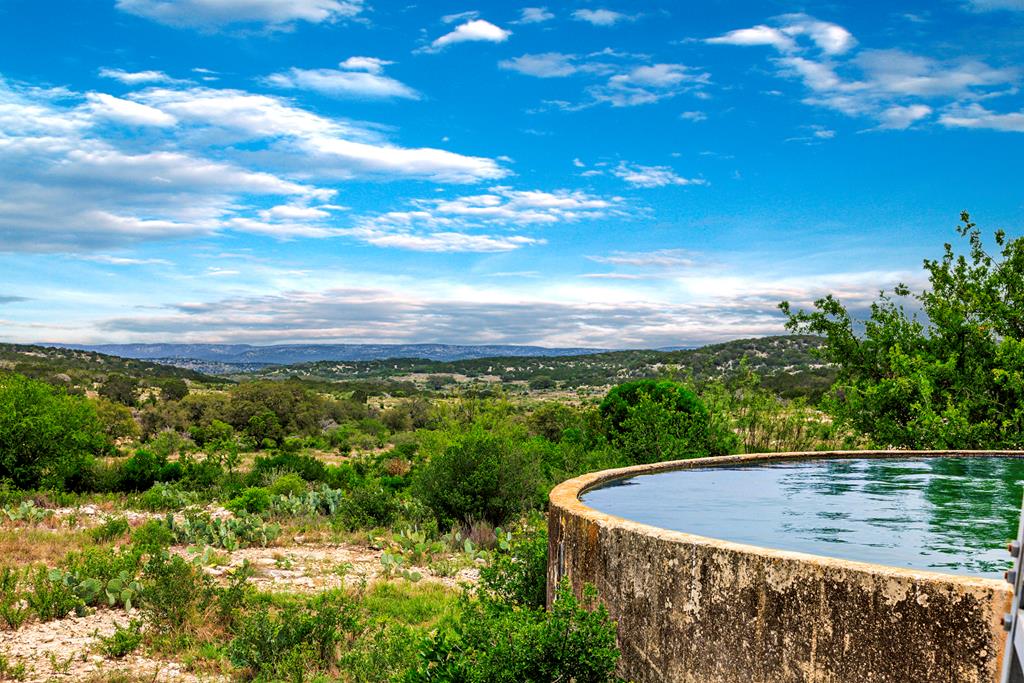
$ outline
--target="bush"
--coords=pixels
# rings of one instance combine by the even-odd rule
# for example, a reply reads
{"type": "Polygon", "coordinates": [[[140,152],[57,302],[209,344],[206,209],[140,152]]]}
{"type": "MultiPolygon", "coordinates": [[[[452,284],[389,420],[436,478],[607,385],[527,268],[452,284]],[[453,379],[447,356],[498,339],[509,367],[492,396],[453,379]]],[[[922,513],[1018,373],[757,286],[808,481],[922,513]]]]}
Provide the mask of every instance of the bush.
{"type": "Polygon", "coordinates": [[[155,483],[168,481],[180,478],[182,474],[182,467],[176,463],[168,463],[166,455],[159,455],[147,449],[138,449],[135,454],[123,463],[120,473],[119,490],[126,492],[136,492],[148,490],[155,483]]]}
{"type": "Polygon", "coordinates": [[[0,375],[0,480],[9,479],[15,487],[22,489],[50,488],[76,490],[82,489],[90,475],[93,457],[105,451],[110,444],[93,407],[87,399],[69,395],[44,383],[14,374],[0,375]]]}
{"type": "Polygon", "coordinates": [[[83,601],[76,595],[73,589],[61,580],[62,573],[58,570],[48,570],[44,567],[38,567],[31,576],[31,590],[25,594],[25,599],[29,608],[40,621],[49,621],[64,618],[73,611],[80,610],[84,605],[83,601]]]}
{"type": "Polygon", "coordinates": [[[89,530],[89,534],[92,539],[98,543],[104,543],[121,537],[128,533],[130,527],[126,519],[122,517],[116,517],[108,520],[100,525],[89,530]]]}
{"type": "Polygon", "coordinates": [[[169,528],[158,520],[149,519],[134,531],[131,538],[133,546],[140,551],[151,555],[160,552],[173,544],[174,540],[173,535],[169,528]]]}
{"type": "Polygon", "coordinates": [[[306,492],[308,488],[306,481],[296,473],[288,473],[276,478],[269,487],[269,492],[274,495],[279,496],[300,495],[306,492]]]}
{"type": "Polygon", "coordinates": [[[100,636],[100,651],[109,658],[122,659],[139,648],[143,641],[142,622],[137,620],[132,620],[127,627],[123,627],[115,622],[115,631],[109,636],[100,636]]]}
{"type": "Polygon", "coordinates": [[[495,524],[501,524],[541,501],[540,489],[542,481],[539,457],[523,433],[501,434],[486,429],[479,424],[474,424],[466,431],[452,434],[450,443],[439,453],[435,453],[420,470],[415,482],[416,491],[442,522],[447,523],[483,519],[495,524]]]}
{"type": "Polygon", "coordinates": [[[265,605],[240,620],[235,637],[228,646],[228,656],[234,665],[248,670],[252,676],[270,680],[279,679],[303,680],[306,672],[325,672],[336,663],[338,656],[338,645],[346,633],[354,631],[359,623],[356,609],[343,592],[328,592],[314,598],[304,605],[291,605],[275,614],[265,605]]]}
{"type": "Polygon", "coordinates": [[[271,494],[267,489],[259,487],[251,487],[245,489],[240,496],[234,498],[226,503],[225,507],[230,510],[236,513],[243,513],[258,514],[268,511],[271,505],[271,494]]]}
{"type": "MultiPolygon", "coordinates": [[[[518,683],[522,681],[573,681],[577,683],[609,683],[620,680],[613,674],[619,655],[616,645],[615,627],[603,606],[587,610],[566,586],[561,586],[550,612],[540,609],[520,609],[489,601],[464,602],[461,617],[451,630],[440,630],[424,641],[417,668],[407,673],[404,683],[437,683],[455,681],[470,683],[518,683]]],[[[594,600],[593,588],[585,593],[585,600],[594,600]]]]}
{"type": "Polygon", "coordinates": [[[610,439],[632,463],[647,463],[688,457],[729,453],[735,446],[734,436],[710,430],[710,416],[705,406],[695,394],[676,382],[644,379],[624,383],[611,389],[598,407],[610,439]]]}
{"type": "Polygon", "coordinates": [[[544,609],[546,602],[547,560],[548,540],[546,529],[540,528],[528,532],[514,539],[508,553],[497,554],[489,566],[483,568],[480,573],[480,587],[493,599],[512,605],[529,608],[544,609]]]}
{"type": "Polygon", "coordinates": [[[292,472],[297,474],[305,480],[311,482],[320,482],[325,480],[327,473],[325,464],[314,457],[292,453],[279,453],[268,457],[257,457],[247,480],[250,485],[256,486],[264,484],[266,479],[271,476],[275,476],[282,472],[292,472]]]}
{"type": "Polygon", "coordinates": [[[199,622],[204,608],[210,601],[214,593],[210,577],[201,569],[189,563],[180,556],[157,553],[151,556],[143,571],[142,580],[143,586],[139,599],[139,604],[145,618],[157,632],[175,635],[182,633],[199,622]]]}

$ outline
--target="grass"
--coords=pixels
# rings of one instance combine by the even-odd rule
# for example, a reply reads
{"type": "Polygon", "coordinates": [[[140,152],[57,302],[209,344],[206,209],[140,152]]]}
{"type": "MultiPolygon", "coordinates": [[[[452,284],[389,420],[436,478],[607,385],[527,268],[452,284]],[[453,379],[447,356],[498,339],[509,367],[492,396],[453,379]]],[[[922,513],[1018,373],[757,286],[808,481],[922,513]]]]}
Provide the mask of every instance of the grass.
{"type": "Polygon", "coordinates": [[[15,529],[0,529],[0,556],[5,564],[19,566],[41,563],[51,567],[56,565],[71,551],[76,550],[80,551],[88,547],[97,545],[87,530],[56,530],[26,527],[15,529]]]}
{"type": "Polygon", "coordinates": [[[452,612],[452,608],[459,595],[458,591],[437,583],[379,582],[369,588],[362,601],[364,609],[375,618],[383,622],[430,628],[446,615],[452,612]]]}

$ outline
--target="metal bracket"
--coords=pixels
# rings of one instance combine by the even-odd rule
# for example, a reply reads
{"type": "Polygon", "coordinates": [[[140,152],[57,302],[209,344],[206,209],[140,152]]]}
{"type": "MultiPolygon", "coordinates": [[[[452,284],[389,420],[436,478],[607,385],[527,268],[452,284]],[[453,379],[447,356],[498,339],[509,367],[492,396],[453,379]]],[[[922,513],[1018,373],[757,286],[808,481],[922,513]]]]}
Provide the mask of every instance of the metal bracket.
{"type": "Polygon", "coordinates": [[[1000,683],[1024,683],[1024,622],[1024,568],[1024,551],[1024,504],[1022,504],[1022,513],[1018,528],[1017,538],[1009,544],[1008,551],[1013,558],[1013,568],[1007,571],[1005,575],[1006,580],[1013,585],[1013,598],[1011,604],[1011,612],[1003,617],[1003,626],[1009,632],[1003,658],[1003,667],[1000,678],[1000,683]]]}

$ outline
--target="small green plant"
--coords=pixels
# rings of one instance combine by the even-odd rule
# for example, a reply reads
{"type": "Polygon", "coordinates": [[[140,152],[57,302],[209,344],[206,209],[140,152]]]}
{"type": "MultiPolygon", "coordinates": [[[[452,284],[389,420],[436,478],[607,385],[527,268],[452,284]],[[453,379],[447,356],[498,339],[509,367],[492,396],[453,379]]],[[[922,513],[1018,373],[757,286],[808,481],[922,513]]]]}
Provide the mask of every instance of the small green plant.
{"type": "Polygon", "coordinates": [[[64,581],[64,573],[58,569],[48,570],[44,567],[38,567],[31,577],[32,588],[25,596],[27,605],[40,621],[49,621],[63,618],[73,611],[84,613],[85,604],[68,583],[64,581]]]}
{"type": "Polygon", "coordinates": [[[23,598],[20,589],[22,573],[14,568],[5,566],[0,569],[0,622],[8,628],[16,630],[25,622],[31,612],[23,598]]]}
{"type": "Polygon", "coordinates": [[[389,578],[397,576],[412,582],[418,582],[422,577],[421,573],[406,568],[406,563],[405,559],[401,554],[384,551],[381,556],[380,560],[384,576],[389,578]]]}
{"type": "Polygon", "coordinates": [[[140,620],[132,619],[128,626],[124,627],[115,622],[115,631],[109,636],[100,637],[99,649],[105,656],[116,659],[121,659],[138,649],[143,641],[142,624],[140,620]]]}
{"type": "Polygon", "coordinates": [[[120,538],[127,534],[130,528],[126,519],[122,517],[115,517],[107,520],[99,526],[95,527],[88,532],[90,536],[96,543],[105,543],[115,539],[120,538]]]}
{"type": "Polygon", "coordinates": [[[0,680],[24,681],[28,678],[29,670],[25,662],[19,662],[13,665],[5,655],[0,654],[0,680]]]}
{"type": "Polygon", "coordinates": [[[52,511],[36,506],[34,501],[28,500],[22,502],[16,507],[8,507],[0,508],[0,512],[11,522],[25,522],[31,525],[37,525],[53,514],[52,511]]]}
{"type": "Polygon", "coordinates": [[[62,659],[52,652],[48,652],[47,657],[50,663],[52,669],[55,673],[67,676],[70,672],[71,664],[74,659],[74,653],[62,659]]]}
{"type": "Polygon", "coordinates": [[[142,581],[143,587],[139,596],[139,605],[148,623],[159,633],[174,635],[178,634],[198,621],[202,610],[209,602],[214,592],[210,577],[200,568],[195,566],[179,556],[171,556],[165,553],[160,553],[151,557],[143,570],[142,581]]]}
{"type": "Polygon", "coordinates": [[[150,519],[134,531],[131,538],[134,546],[142,552],[150,554],[160,551],[172,545],[174,541],[174,537],[170,529],[158,520],[150,519]]]}
{"type": "Polygon", "coordinates": [[[268,524],[255,515],[246,515],[224,518],[214,518],[205,513],[201,514],[186,514],[182,521],[175,520],[174,515],[168,514],[163,523],[170,531],[176,543],[187,545],[207,545],[230,551],[252,546],[266,547],[280,535],[281,528],[275,524],[268,524]]]}
{"type": "Polygon", "coordinates": [[[242,493],[225,504],[226,508],[237,514],[247,513],[250,514],[259,514],[265,512],[271,508],[271,494],[267,489],[260,487],[251,487],[245,489],[242,493]]]}

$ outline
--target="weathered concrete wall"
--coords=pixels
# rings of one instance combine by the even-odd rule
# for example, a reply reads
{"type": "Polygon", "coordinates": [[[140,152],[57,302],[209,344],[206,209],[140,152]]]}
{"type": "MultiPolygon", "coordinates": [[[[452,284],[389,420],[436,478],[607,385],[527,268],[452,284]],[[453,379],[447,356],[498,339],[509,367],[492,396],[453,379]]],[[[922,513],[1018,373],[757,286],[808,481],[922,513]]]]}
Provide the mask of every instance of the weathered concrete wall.
{"type": "Polygon", "coordinates": [[[566,576],[577,593],[589,582],[618,622],[622,676],[637,683],[992,683],[996,681],[1006,639],[1000,620],[1010,606],[1011,588],[1001,581],[908,570],[755,547],[655,528],[597,512],[578,501],[584,491],[614,479],[657,471],[781,458],[948,455],[952,452],[852,452],[742,456],[663,463],[585,475],[558,485],[550,495],[548,592],[551,601],[554,587],[566,576]]]}

